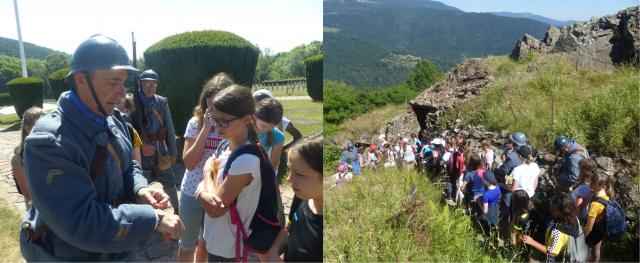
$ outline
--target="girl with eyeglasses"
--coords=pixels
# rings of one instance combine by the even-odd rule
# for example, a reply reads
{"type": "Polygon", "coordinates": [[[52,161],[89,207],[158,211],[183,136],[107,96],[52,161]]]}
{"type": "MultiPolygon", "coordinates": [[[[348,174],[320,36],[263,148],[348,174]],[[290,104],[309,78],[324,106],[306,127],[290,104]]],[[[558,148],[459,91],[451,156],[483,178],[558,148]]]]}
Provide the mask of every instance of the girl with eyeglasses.
{"type": "Polygon", "coordinates": [[[211,102],[211,108],[208,116],[213,126],[220,136],[229,143],[218,155],[213,155],[206,163],[204,169],[205,176],[214,176],[213,190],[205,190],[205,183],[200,183],[196,191],[196,197],[206,213],[204,221],[204,236],[210,262],[231,262],[236,260],[236,249],[242,249],[236,247],[236,225],[232,225],[228,207],[235,202],[240,220],[245,227],[249,225],[258,205],[262,182],[260,164],[260,160],[266,156],[262,150],[260,157],[255,155],[246,153],[238,155],[229,166],[226,175],[223,168],[227,165],[227,161],[233,152],[257,143],[257,135],[253,126],[253,118],[255,111],[254,101],[250,89],[237,85],[233,85],[219,92],[211,102]]]}
{"type": "Polygon", "coordinates": [[[179,241],[178,261],[183,262],[193,262],[195,257],[196,262],[202,262],[207,260],[207,254],[202,234],[203,232],[203,225],[204,211],[196,199],[195,195],[196,189],[198,184],[203,181],[203,168],[205,163],[215,152],[222,143],[223,139],[214,127],[208,116],[212,111],[207,102],[213,99],[218,92],[233,84],[233,80],[225,73],[218,73],[208,81],[203,87],[198,104],[193,111],[193,117],[189,120],[184,137],[185,139],[183,154],[182,158],[186,169],[181,185],[181,190],[180,207],[179,212],[180,218],[184,225],[185,229],[179,241]]]}

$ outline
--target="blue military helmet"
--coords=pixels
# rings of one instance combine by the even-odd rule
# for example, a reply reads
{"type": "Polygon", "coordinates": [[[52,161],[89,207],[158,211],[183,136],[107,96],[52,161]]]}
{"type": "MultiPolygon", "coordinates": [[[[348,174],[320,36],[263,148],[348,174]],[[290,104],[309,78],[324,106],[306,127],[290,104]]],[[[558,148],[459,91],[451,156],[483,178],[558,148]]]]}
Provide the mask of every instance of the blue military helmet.
{"type": "Polygon", "coordinates": [[[159,81],[159,77],[158,75],[155,71],[151,70],[144,70],[139,76],[139,80],[152,80],[159,81]]]}
{"type": "Polygon", "coordinates": [[[554,149],[557,151],[561,149],[564,145],[569,143],[569,138],[568,138],[564,136],[558,136],[554,141],[554,149]]]}
{"type": "Polygon", "coordinates": [[[125,50],[118,42],[111,38],[101,35],[94,35],[89,38],[80,44],[73,54],[71,64],[71,71],[66,75],[67,81],[70,81],[70,77],[76,72],[88,72],[101,69],[125,69],[136,73],[140,71],[129,64],[129,57],[125,50]]]}
{"type": "Polygon", "coordinates": [[[509,140],[513,143],[519,146],[526,145],[527,143],[527,139],[525,134],[521,132],[515,132],[509,135],[509,140]]]}

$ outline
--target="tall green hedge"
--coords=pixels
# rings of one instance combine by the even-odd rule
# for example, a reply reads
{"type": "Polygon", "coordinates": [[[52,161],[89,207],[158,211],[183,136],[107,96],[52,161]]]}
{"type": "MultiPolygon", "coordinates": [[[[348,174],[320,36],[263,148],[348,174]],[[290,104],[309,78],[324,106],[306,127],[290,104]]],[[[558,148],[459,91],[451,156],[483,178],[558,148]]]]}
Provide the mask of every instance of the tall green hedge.
{"type": "Polygon", "coordinates": [[[11,95],[8,93],[0,93],[0,106],[8,106],[13,104],[12,100],[11,99],[11,95]]]}
{"type": "Polygon", "coordinates": [[[203,31],[187,32],[168,37],[154,44],[144,52],[145,67],[158,72],[160,80],[157,93],[168,98],[176,134],[183,134],[187,123],[191,117],[193,108],[197,103],[203,84],[214,75],[220,72],[224,72],[230,75],[237,83],[251,87],[255,72],[259,53],[259,49],[246,40],[232,33],[221,31],[207,30],[203,31]]]}
{"type": "Polygon", "coordinates": [[[64,68],[57,70],[49,75],[48,78],[49,84],[53,93],[55,99],[58,99],[62,92],[69,90],[69,85],[65,83],[65,78],[68,73],[71,69],[67,67],[68,68],[64,68]]]}
{"type": "Polygon", "coordinates": [[[43,107],[43,82],[40,78],[34,77],[30,77],[26,78],[17,78],[12,80],[7,83],[7,87],[14,103],[14,107],[18,116],[22,118],[23,113],[29,108],[33,106],[43,107]]]}
{"type": "Polygon", "coordinates": [[[323,101],[323,53],[309,58],[305,61],[306,72],[307,86],[307,91],[309,95],[313,100],[318,101],[323,101]]]}

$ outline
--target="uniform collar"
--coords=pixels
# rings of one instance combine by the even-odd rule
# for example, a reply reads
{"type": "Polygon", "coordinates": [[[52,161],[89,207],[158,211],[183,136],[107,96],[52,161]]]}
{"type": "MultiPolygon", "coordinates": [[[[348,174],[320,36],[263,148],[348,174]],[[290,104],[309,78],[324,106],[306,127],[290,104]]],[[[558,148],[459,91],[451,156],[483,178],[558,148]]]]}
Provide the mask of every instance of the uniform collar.
{"type": "Polygon", "coordinates": [[[100,125],[106,129],[107,129],[107,125],[106,118],[105,116],[101,116],[91,111],[80,99],[75,92],[74,89],[71,89],[68,96],[69,100],[76,108],[78,110],[87,118],[100,125]]]}
{"type": "Polygon", "coordinates": [[[113,117],[96,116],[102,118],[102,122],[97,121],[95,120],[100,118],[93,119],[90,114],[83,112],[82,107],[86,110],[89,109],[78,99],[80,106],[76,105],[78,102],[74,103],[72,97],[78,95],[72,95],[73,92],[69,91],[61,95],[58,101],[58,108],[63,114],[64,118],[75,125],[82,132],[98,144],[103,146],[107,144],[109,140],[109,133],[115,133],[108,128],[116,125],[113,117]]]}
{"type": "Polygon", "coordinates": [[[140,89],[138,90],[140,101],[147,107],[151,107],[157,103],[157,100],[155,95],[150,98],[146,98],[142,89],[140,89]]]}

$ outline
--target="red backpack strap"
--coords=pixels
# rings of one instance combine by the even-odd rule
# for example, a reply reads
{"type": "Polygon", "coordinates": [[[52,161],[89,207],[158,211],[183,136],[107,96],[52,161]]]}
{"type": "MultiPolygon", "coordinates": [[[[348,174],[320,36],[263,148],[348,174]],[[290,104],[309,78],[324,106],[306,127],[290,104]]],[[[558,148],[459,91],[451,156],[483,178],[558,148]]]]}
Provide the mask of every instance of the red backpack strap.
{"type": "Polygon", "coordinates": [[[232,225],[236,225],[236,244],[235,248],[236,262],[247,262],[248,252],[247,248],[241,242],[248,237],[247,233],[241,220],[237,209],[235,201],[230,205],[229,209],[231,220],[232,225]],[[242,251],[240,250],[242,246],[242,251]]]}

